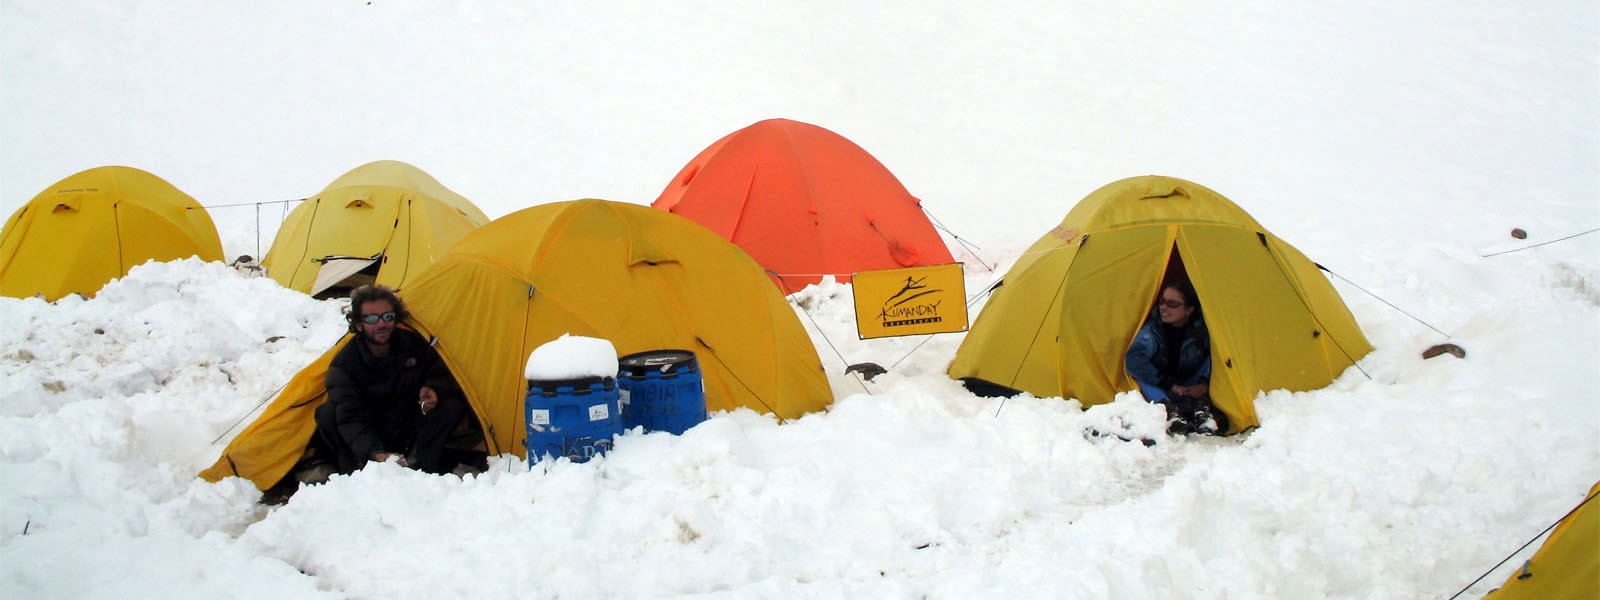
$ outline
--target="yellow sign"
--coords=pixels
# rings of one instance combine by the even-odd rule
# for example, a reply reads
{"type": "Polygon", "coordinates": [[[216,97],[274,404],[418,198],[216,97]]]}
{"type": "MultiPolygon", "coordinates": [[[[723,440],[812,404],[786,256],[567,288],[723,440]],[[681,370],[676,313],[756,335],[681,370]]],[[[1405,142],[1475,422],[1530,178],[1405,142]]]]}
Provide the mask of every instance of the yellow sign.
{"type": "Polygon", "coordinates": [[[968,323],[962,265],[957,262],[944,265],[864,272],[853,274],[853,294],[859,335],[862,339],[966,331],[968,323]]]}

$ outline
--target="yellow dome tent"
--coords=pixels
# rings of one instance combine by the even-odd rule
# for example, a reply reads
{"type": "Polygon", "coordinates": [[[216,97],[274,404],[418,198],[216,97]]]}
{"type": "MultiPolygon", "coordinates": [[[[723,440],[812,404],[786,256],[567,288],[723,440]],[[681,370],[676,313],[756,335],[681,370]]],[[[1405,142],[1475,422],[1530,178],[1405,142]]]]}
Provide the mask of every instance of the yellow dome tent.
{"type": "Polygon", "coordinates": [[[488,222],[488,218],[470,201],[448,189],[422,170],[399,161],[377,161],[353,169],[292,210],[282,224],[262,264],[270,277],[286,287],[319,297],[340,296],[358,285],[377,282],[399,290],[468,233],[488,222]]]}
{"type": "Polygon", "coordinates": [[[1076,205],[1060,224],[1031,246],[1005,276],[962,343],[947,373],[952,377],[1027,392],[1039,397],[1077,398],[1087,406],[1111,401],[1116,393],[1137,388],[1123,369],[1126,350],[1151,309],[1165,278],[1187,276],[1196,289],[1211,338],[1213,367],[1209,390],[1216,406],[1230,417],[1233,432],[1259,425],[1252,401],[1261,390],[1307,390],[1323,387],[1372,349],[1337,293],[1311,260],[1269,232],[1232,202],[1204,186],[1176,178],[1147,176],[1121,180],[1099,188],[1076,205]]]}
{"type": "MultiPolygon", "coordinates": [[[[693,350],[702,369],[707,408],[713,411],[743,407],[789,419],[826,408],[833,398],[814,346],[790,306],[758,265],[737,247],[690,220],[644,206],[598,200],[583,200],[536,206],[505,216],[468,235],[399,294],[412,314],[410,325],[427,337],[437,339],[436,348],[459,381],[483,427],[487,452],[524,454],[524,365],[533,349],[566,333],[610,340],[620,355],[659,349],[693,350]]],[[[337,347],[300,372],[256,421],[239,434],[201,476],[213,481],[232,475],[243,476],[266,490],[283,477],[300,457],[314,430],[313,411],[324,400],[323,377],[337,347]]]]}
{"type": "Polygon", "coordinates": [[[212,218],[198,202],[163,179],[142,170],[123,166],[104,166],[83,171],[59,181],[16,211],[0,230],[0,295],[19,298],[39,296],[52,301],[73,293],[92,296],[109,281],[125,275],[131,267],[150,261],[170,261],[196,256],[208,261],[223,261],[223,251],[212,218]]]}

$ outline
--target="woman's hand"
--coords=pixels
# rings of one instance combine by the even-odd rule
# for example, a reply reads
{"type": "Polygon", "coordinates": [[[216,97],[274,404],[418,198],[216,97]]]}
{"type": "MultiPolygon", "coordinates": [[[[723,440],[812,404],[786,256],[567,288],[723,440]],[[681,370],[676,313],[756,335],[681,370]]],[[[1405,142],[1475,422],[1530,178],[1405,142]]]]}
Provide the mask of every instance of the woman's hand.
{"type": "Polygon", "coordinates": [[[1195,385],[1187,386],[1177,385],[1173,386],[1172,391],[1175,395],[1198,398],[1204,396],[1208,393],[1208,385],[1204,383],[1200,383],[1195,385]]]}

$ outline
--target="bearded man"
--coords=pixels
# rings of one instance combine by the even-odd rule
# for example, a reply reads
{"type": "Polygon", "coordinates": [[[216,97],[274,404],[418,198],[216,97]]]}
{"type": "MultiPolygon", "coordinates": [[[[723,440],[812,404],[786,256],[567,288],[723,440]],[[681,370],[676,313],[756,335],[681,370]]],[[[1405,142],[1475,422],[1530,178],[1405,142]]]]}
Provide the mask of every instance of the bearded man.
{"type": "Polygon", "coordinates": [[[337,472],[348,473],[363,467],[367,462],[389,462],[431,473],[447,473],[456,465],[443,461],[445,444],[462,418],[467,402],[440,356],[418,332],[398,326],[409,316],[401,299],[385,285],[367,285],[353,289],[347,320],[355,337],[333,357],[326,376],[327,401],[315,411],[317,435],[336,456],[337,472]]]}

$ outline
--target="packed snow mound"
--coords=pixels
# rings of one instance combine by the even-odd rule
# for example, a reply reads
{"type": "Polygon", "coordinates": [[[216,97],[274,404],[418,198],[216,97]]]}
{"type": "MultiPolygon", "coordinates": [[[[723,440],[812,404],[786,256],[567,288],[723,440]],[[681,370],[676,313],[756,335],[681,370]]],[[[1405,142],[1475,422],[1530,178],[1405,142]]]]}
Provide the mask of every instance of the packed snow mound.
{"type": "Polygon", "coordinates": [[[287,351],[295,359],[330,346],[342,321],[337,307],[284,288],[269,279],[250,277],[224,264],[191,259],[166,263],[151,262],[132,268],[125,277],[111,281],[91,299],[71,295],[52,304],[38,299],[0,298],[0,349],[0,398],[0,416],[32,416],[89,398],[126,398],[174,386],[183,389],[202,385],[223,391],[256,392],[258,386],[247,383],[279,369],[273,355],[287,351]]]}

